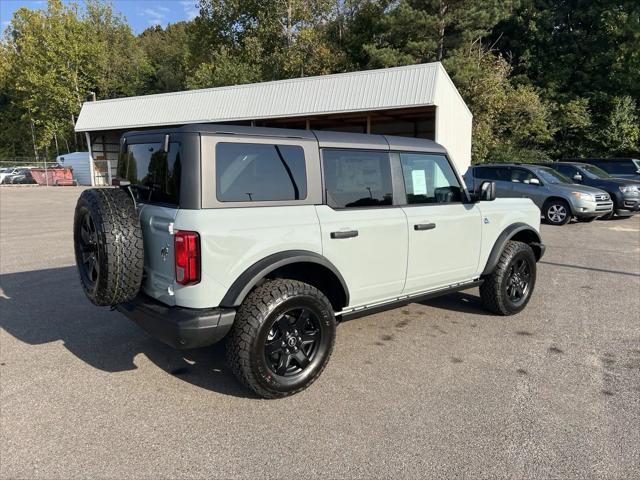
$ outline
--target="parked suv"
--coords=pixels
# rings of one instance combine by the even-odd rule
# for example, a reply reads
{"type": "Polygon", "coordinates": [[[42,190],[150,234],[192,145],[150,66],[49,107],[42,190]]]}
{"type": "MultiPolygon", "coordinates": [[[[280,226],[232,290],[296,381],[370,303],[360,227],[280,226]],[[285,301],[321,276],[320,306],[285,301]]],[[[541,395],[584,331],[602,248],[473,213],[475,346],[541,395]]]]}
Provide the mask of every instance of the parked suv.
{"type": "Polygon", "coordinates": [[[480,195],[470,196],[443,147],[429,140],[375,135],[214,125],[179,128],[126,133],[122,140],[122,153],[117,170],[120,188],[85,189],[77,203],[74,225],[76,261],[86,296],[97,305],[115,307],[155,337],[177,348],[203,347],[226,338],[228,359],[237,378],[260,396],[270,398],[286,396],[306,388],[321,374],[333,350],[336,321],[479,285],[484,307],[501,316],[517,313],[527,306],[536,282],[536,263],[545,251],[539,235],[540,210],[528,199],[495,199],[491,181],[479,186],[480,195]]]}
{"type": "Polygon", "coordinates": [[[598,167],[608,173],[611,177],[636,180],[640,180],[640,160],[632,158],[613,158],[609,159],[597,158],[588,158],[584,159],[574,159],[562,160],[565,162],[574,162],[590,164],[598,167]]]}
{"type": "Polygon", "coordinates": [[[515,197],[530,198],[540,209],[547,223],[554,225],[564,225],[574,216],[580,221],[590,222],[601,216],[609,215],[612,210],[613,204],[608,193],[601,190],[586,186],[576,185],[568,178],[552,169],[543,166],[527,164],[489,164],[470,167],[465,176],[466,183],[473,189],[484,181],[496,181],[496,196],[501,197],[515,197]]]}
{"type": "Polygon", "coordinates": [[[573,181],[579,184],[598,188],[609,193],[614,203],[614,209],[607,215],[601,218],[607,219],[617,215],[623,217],[627,217],[640,211],[640,181],[625,179],[615,178],[595,165],[575,162],[554,162],[548,166],[570,178],[573,181]]]}

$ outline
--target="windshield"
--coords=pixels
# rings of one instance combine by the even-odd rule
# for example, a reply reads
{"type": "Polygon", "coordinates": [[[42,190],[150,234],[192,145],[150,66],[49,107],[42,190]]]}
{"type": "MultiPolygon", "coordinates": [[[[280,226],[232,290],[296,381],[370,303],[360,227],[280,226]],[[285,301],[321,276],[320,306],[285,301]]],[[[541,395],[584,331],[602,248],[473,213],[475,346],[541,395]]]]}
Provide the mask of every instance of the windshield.
{"type": "Polygon", "coordinates": [[[569,178],[562,174],[550,168],[546,167],[542,167],[535,170],[536,174],[546,183],[556,184],[563,183],[573,183],[569,178]]]}
{"type": "Polygon", "coordinates": [[[590,178],[611,178],[609,174],[595,165],[584,164],[580,166],[590,178]]]}

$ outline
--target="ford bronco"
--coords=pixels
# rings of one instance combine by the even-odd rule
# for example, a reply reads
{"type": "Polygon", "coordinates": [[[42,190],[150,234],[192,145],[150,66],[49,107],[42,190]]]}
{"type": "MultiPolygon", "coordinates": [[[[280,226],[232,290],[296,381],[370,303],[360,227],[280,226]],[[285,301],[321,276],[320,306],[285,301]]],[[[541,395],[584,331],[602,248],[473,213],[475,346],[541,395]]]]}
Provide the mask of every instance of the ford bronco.
{"type": "Polygon", "coordinates": [[[208,346],[225,338],[228,361],[237,378],[260,397],[275,398],[293,394],[309,386],[324,370],[334,347],[337,321],[477,286],[484,306],[497,315],[512,315],[524,309],[530,299],[536,282],[536,263],[545,252],[539,233],[540,211],[529,198],[495,199],[494,182],[485,182],[471,195],[442,146],[424,139],[331,132],[214,125],[193,125],[176,128],[125,133],[122,138],[117,187],[84,190],[77,203],[74,225],[75,255],[83,289],[94,305],[114,307],[161,341],[180,349],[208,346]]]}

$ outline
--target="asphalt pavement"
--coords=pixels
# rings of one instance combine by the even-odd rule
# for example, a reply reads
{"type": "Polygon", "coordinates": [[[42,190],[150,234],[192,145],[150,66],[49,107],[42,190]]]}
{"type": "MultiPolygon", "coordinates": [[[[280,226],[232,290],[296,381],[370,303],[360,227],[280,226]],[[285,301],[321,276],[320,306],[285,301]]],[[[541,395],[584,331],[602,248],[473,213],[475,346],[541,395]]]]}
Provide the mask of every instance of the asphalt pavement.
{"type": "Polygon", "coordinates": [[[255,398],[236,382],[224,362],[224,346],[178,352],[152,339],[121,314],[91,305],[81,291],[73,260],[72,219],[79,188],[4,188],[0,193],[0,478],[340,478],[640,478],[640,217],[541,228],[548,252],[538,267],[538,285],[526,310],[513,317],[492,316],[480,308],[477,289],[345,322],[339,326],[335,350],[326,371],[312,387],[294,397],[272,401],[255,398]]]}

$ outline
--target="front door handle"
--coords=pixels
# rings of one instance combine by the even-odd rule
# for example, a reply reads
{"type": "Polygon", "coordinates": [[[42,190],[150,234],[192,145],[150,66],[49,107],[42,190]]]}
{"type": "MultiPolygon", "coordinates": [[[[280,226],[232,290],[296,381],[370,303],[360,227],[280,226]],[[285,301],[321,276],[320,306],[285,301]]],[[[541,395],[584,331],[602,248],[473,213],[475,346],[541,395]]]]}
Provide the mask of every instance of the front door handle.
{"type": "Polygon", "coordinates": [[[341,231],[331,232],[329,236],[333,239],[343,239],[350,238],[358,236],[359,231],[355,230],[350,230],[346,231],[341,231]]]}
{"type": "Polygon", "coordinates": [[[425,223],[423,224],[415,224],[414,226],[414,230],[418,231],[431,230],[436,228],[436,224],[434,223],[425,223]]]}

